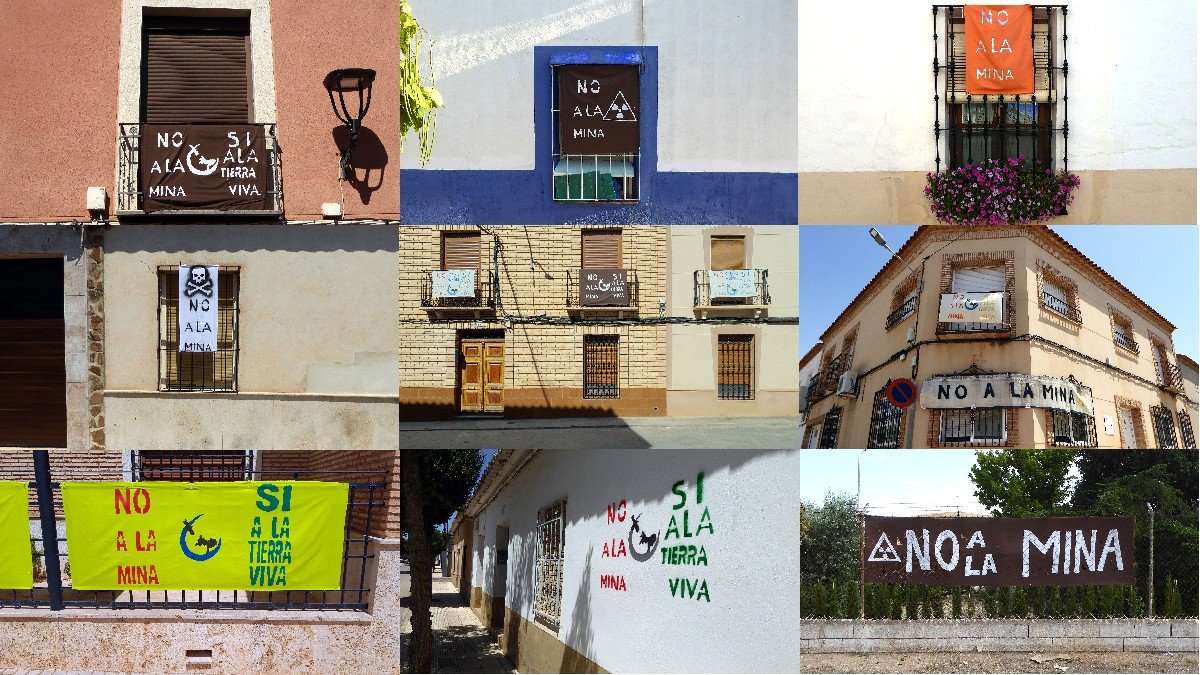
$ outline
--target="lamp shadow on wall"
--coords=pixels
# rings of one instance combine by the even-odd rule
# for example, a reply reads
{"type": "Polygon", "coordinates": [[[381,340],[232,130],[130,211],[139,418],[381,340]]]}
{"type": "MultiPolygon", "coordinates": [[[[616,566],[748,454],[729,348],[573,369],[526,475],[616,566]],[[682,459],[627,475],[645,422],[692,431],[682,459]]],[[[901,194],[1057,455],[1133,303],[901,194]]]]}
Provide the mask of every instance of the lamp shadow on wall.
{"type": "MultiPolygon", "coordinates": [[[[349,176],[347,182],[356,190],[363,205],[370,204],[372,194],[382,186],[389,158],[387,150],[375,132],[367,126],[361,126],[357,143],[353,151],[347,168],[349,176]]],[[[340,153],[350,146],[349,129],[344,124],[332,128],[331,134],[340,153]]]]}

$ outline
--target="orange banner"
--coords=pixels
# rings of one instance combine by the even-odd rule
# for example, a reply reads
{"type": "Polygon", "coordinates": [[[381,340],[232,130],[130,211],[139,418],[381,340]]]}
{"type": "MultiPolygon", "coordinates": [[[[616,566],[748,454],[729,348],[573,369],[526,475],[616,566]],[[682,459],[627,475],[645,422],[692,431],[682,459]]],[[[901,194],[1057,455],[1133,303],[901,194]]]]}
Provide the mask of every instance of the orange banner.
{"type": "Polygon", "coordinates": [[[965,27],[966,88],[967,94],[1032,94],[1034,90],[1034,60],[1032,44],[1033,9],[1028,5],[966,5],[964,9],[965,27]]]}

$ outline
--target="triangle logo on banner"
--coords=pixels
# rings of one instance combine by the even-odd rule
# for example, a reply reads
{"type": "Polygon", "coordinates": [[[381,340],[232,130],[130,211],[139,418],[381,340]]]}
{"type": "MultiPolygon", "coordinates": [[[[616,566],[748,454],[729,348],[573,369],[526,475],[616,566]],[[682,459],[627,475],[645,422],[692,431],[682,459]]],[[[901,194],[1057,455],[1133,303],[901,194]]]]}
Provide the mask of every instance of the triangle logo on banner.
{"type": "Polygon", "coordinates": [[[618,91],[613,101],[606,111],[602,119],[606,121],[637,121],[636,115],[629,104],[622,91],[618,91]]]}
{"type": "Polygon", "coordinates": [[[881,533],[879,539],[872,550],[868,560],[870,562],[900,562],[900,556],[890,541],[886,533],[881,533]]]}

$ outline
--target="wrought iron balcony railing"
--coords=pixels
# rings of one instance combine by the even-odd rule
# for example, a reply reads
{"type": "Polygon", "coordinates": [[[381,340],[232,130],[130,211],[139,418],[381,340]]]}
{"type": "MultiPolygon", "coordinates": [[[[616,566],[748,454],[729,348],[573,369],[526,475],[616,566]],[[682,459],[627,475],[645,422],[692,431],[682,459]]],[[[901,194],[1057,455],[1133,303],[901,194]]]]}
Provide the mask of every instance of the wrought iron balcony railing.
{"type": "Polygon", "coordinates": [[[636,269],[581,269],[566,271],[566,288],[565,307],[577,310],[623,310],[637,309],[639,300],[639,285],[636,269]]]}
{"type": "Polygon", "coordinates": [[[917,296],[914,295],[906,300],[899,308],[889,314],[886,320],[885,329],[890,329],[916,311],[917,301],[917,296]]]}
{"type": "Polygon", "coordinates": [[[496,297],[494,284],[490,275],[476,274],[474,295],[470,297],[438,297],[434,295],[433,270],[425,273],[422,280],[421,305],[422,309],[431,310],[477,310],[494,311],[496,307],[496,297]]]}
{"type": "Polygon", "coordinates": [[[1165,388],[1172,391],[1181,392],[1184,390],[1182,374],[1176,364],[1168,362],[1161,362],[1155,365],[1157,365],[1159,383],[1165,388]]]}
{"type": "MultiPolygon", "coordinates": [[[[153,209],[155,216],[247,216],[251,217],[280,216],[284,210],[284,197],[281,170],[281,154],[276,135],[276,125],[272,123],[225,125],[232,127],[257,127],[262,129],[263,145],[266,156],[258,160],[268,173],[264,181],[256,178],[255,190],[260,182],[265,188],[259,208],[216,208],[202,204],[189,208],[186,198],[178,197],[174,207],[153,209]]],[[[118,171],[116,191],[116,211],[118,216],[138,216],[147,214],[143,172],[151,170],[143,163],[143,148],[147,147],[143,134],[145,125],[138,123],[119,123],[118,146],[118,171]]],[[[225,153],[232,150],[236,158],[238,150],[245,152],[244,146],[205,149],[210,155],[219,150],[223,154],[214,161],[221,161],[225,153]]],[[[177,127],[182,130],[192,127],[211,127],[215,125],[180,123],[177,127]]],[[[231,178],[242,178],[245,174],[236,169],[227,172],[231,178]]],[[[214,162],[201,155],[199,162],[214,162]]]]}
{"type": "Polygon", "coordinates": [[[1082,317],[1079,308],[1047,292],[1043,292],[1042,297],[1042,303],[1045,308],[1064,317],[1076,323],[1082,323],[1082,317]]]}
{"type": "Polygon", "coordinates": [[[1115,344],[1125,349],[1135,353],[1141,353],[1137,343],[1131,338],[1121,333],[1113,333],[1113,339],[1115,344]]]}
{"type": "Polygon", "coordinates": [[[694,306],[698,308],[750,306],[763,307],[770,305],[771,301],[768,284],[768,269],[752,269],[753,287],[751,295],[736,297],[712,296],[709,277],[709,270],[695,270],[694,275],[694,306]]]}

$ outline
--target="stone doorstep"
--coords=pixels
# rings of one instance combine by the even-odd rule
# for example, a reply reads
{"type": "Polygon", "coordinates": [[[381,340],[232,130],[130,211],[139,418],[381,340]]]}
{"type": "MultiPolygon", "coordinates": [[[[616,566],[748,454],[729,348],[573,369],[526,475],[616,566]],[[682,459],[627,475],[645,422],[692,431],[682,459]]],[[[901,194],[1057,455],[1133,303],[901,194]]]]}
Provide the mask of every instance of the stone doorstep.
{"type": "Polygon", "coordinates": [[[224,609],[192,610],[133,609],[125,610],[78,608],[70,608],[55,612],[44,609],[0,609],[0,622],[59,622],[63,621],[105,623],[197,623],[295,625],[370,625],[373,621],[372,615],[365,612],[349,611],[297,610],[228,610],[224,609]]]}

